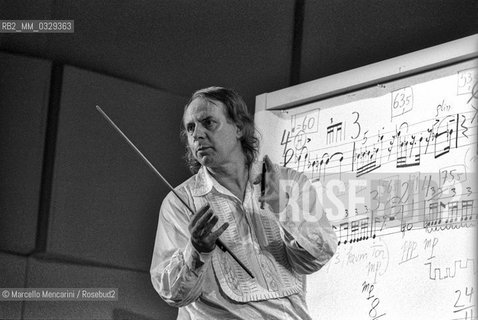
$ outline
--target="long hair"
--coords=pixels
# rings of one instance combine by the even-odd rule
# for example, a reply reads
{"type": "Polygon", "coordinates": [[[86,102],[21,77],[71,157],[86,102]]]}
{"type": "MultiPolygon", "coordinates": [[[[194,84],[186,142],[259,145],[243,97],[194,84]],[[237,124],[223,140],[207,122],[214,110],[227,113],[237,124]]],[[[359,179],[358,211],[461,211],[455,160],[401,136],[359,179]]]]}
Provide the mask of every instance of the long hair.
{"type": "Polygon", "coordinates": [[[184,124],[184,115],[187,109],[193,100],[200,98],[207,100],[211,102],[218,101],[223,103],[225,107],[225,113],[227,120],[232,122],[242,131],[241,144],[246,160],[246,164],[248,167],[256,160],[259,149],[259,140],[256,136],[256,129],[252,118],[248,111],[246,104],[240,95],[231,89],[220,87],[208,87],[194,92],[184,109],[183,119],[181,122],[180,136],[186,147],[186,153],[184,157],[189,168],[193,174],[197,173],[201,165],[195,158],[188,146],[187,133],[184,124]]]}

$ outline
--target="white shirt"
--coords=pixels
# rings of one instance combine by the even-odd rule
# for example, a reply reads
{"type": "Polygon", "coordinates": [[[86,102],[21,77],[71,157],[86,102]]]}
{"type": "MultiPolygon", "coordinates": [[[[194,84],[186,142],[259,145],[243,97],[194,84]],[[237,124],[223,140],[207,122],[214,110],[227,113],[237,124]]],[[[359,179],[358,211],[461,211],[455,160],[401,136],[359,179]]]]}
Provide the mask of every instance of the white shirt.
{"type": "MultiPolygon", "coordinates": [[[[206,254],[197,252],[191,244],[188,226],[191,216],[189,212],[179,200],[171,193],[164,199],[160,212],[151,268],[151,277],[153,285],[162,298],[170,305],[179,307],[178,319],[281,319],[310,319],[305,300],[305,275],[319,270],[332,256],[336,250],[336,237],[316,198],[316,193],[305,176],[291,169],[280,168],[281,180],[289,184],[288,192],[290,197],[288,206],[275,220],[280,229],[280,238],[285,249],[282,253],[292,269],[292,273],[299,276],[301,287],[297,292],[276,298],[243,302],[239,302],[227,292],[222,275],[213,265],[214,251],[206,254]]],[[[222,240],[234,253],[245,252],[247,256],[242,255],[244,262],[255,276],[255,280],[258,286],[270,291],[279,290],[274,272],[274,260],[270,263],[271,256],[266,245],[269,241],[259,220],[260,204],[257,198],[260,187],[251,183],[257,172],[257,166],[250,170],[250,178],[247,184],[244,200],[240,200],[213,178],[203,166],[197,174],[175,189],[195,212],[207,203],[205,196],[212,193],[227,199],[228,204],[232,209],[232,221],[227,220],[214,210],[220,219],[217,226],[227,221],[235,226],[240,240],[229,243],[225,241],[226,237],[221,236],[222,240]]]]}

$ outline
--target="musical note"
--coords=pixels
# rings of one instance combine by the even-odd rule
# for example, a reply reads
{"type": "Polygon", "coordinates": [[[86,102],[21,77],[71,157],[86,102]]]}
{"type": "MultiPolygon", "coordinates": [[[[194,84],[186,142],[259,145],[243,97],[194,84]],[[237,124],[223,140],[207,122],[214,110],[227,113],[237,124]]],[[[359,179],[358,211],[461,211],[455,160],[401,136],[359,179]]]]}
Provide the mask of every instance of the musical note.
{"type": "Polygon", "coordinates": [[[345,244],[348,242],[349,236],[349,223],[347,222],[343,223],[341,223],[339,227],[339,238],[338,245],[342,244],[341,243],[345,244]],[[344,236],[343,232],[345,229],[345,236],[344,236]],[[345,237],[345,240],[342,241],[341,239],[343,239],[345,237]]]}
{"type": "Polygon", "coordinates": [[[425,154],[429,153],[428,152],[428,149],[431,143],[435,141],[435,127],[440,121],[439,119],[435,119],[435,121],[432,125],[432,126],[426,129],[426,131],[428,134],[426,138],[425,137],[426,147],[424,153],[425,154]]]}
{"type": "MultiPolygon", "coordinates": [[[[328,126],[327,127],[327,136],[326,143],[329,144],[336,142],[339,142],[343,140],[342,127],[343,123],[341,122],[337,122],[339,123],[332,124],[328,126]]],[[[331,119],[331,122],[333,122],[333,119],[331,119]]]]}
{"type": "Polygon", "coordinates": [[[439,207],[439,203],[437,202],[433,202],[429,204],[428,209],[428,215],[426,215],[424,220],[425,224],[425,227],[431,226],[435,226],[436,224],[441,222],[441,211],[439,207]]]}
{"type": "MultiPolygon", "coordinates": [[[[437,128],[437,131],[434,136],[434,158],[442,157],[441,156],[450,152],[451,144],[453,133],[458,137],[458,114],[457,119],[453,118],[449,119],[446,123],[446,129],[443,129],[442,126],[446,119],[452,116],[445,117],[439,124],[437,128]],[[452,127],[456,127],[456,129],[450,128],[450,126],[454,121],[457,124],[452,127]],[[437,151],[438,145],[444,144],[444,147],[437,151]],[[441,140],[440,137],[444,137],[441,140]]],[[[456,147],[458,142],[456,137],[456,147]]]]}
{"type": "Polygon", "coordinates": [[[410,205],[408,210],[405,210],[405,206],[403,204],[401,207],[401,215],[400,228],[403,235],[406,231],[410,231],[413,227],[414,221],[414,217],[413,212],[415,211],[414,206],[414,202],[412,199],[412,203],[410,205]],[[407,215],[404,214],[407,213],[407,215]]]}
{"type": "Polygon", "coordinates": [[[377,217],[374,217],[374,212],[375,211],[371,210],[371,220],[370,235],[371,239],[375,239],[376,237],[376,230],[377,220],[378,222],[377,217]]]}
{"type": "Polygon", "coordinates": [[[328,153],[324,153],[322,156],[321,160],[318,162],[319,166],[318,172],[319,176],[319,180],[324,181],[325,179],[326,172],[326,168],[330,160],[330,157],[328,153]],[[321,174],[322,171],[322,176],[321,174]]]}
{"type": "Polygon", "coordinates": [[[353,144],[355,158],[351,160],[357,163],[356,170],[356,176],[359,177],[363,175],[371,172],[381,167],[381,151],[382,149],[378,147],[374,144],[371,146],[360,147],[360,151],[357,153],[355,150],[355,141],[353,144]]]}
{"type": "Polygon", "coordinates": [[[452,201],[448,203],[448,219],[446,219],[445,223],[452,223],[458,221],[458,201],[452,201]]]}
{"type": "Polygon", "coordinates": [[[356,220],[351,222],[351,238],[350,242],[352,243],[357,242],[361,240],[359,236],[360,236],[360,234],[359,221],[356,220]]]}
{"type": "Polygon", "coordinates": [[[365,240],[369,239],[369,235],[368,237],[369,231],[369,219],[368,217],[360,220],[360,231],[361,229],[360,235],[360,239],[365,240]]]}
{"type": "Polygon", "coordinates": [[[471,220],[472,218],[472,212],[473,208],[474,200],[462,200],[462,220],[466,220],[465,221],[469,219],[471,220]]]}
{"type": "Polygon", "coordinates": [[[396,166],[398,168],[402,168],[407,167],[416,166],[420,165],[421,151],[421,144],[423,140],[423,137],[420,137],[417,143],[415,135],[411,135],[411,141],[404,139],[404,141],[400,142],[398,146],[399,146],[399,155],[397,155],[397,159],[396,166]],[[418,147],[414,146],[418,143],[418,147]],[[408,148],[411,150],[408,152],[408,148]],[[416,151],[414,154],[414,148],[416,151]],[[408,160],[411,159],[411,162],[408,160]]]}

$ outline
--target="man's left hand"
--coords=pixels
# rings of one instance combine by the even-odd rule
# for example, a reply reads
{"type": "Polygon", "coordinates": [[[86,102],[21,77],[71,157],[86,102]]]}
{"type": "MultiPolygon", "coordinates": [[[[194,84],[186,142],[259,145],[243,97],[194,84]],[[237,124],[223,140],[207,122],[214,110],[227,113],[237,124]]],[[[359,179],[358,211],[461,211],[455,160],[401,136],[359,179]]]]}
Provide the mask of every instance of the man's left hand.
{"type": "MultiPolygon", "coordinates": [[[[289,196],[280,186],[280,175],[279,168],[272,163],[269,157],[266,154],[263,159],[266,168],[265,177],[265,192],[263,196],[259,197],[259,201],[267,203],[270,207],[274,213],[279,213],[284,210],[288,203],[289,196]]],[[[262,184],[262,174],[259,174],[254,180],[253,184],[262,184]]]]}

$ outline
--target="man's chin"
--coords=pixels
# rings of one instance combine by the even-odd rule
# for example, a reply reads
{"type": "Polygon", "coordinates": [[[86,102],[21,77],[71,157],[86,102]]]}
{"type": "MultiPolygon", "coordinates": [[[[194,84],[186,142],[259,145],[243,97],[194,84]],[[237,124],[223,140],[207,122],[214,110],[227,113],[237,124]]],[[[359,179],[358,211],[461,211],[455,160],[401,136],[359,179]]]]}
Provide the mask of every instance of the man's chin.
{"type": "Polygon", "coordinates": [[[210,156],[206,155],[202,155],[204,156],[197,157],[196,160],[203,166],[210,166],[213,162],[213,160],[210,156]]]}

